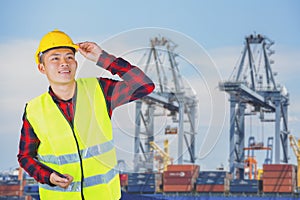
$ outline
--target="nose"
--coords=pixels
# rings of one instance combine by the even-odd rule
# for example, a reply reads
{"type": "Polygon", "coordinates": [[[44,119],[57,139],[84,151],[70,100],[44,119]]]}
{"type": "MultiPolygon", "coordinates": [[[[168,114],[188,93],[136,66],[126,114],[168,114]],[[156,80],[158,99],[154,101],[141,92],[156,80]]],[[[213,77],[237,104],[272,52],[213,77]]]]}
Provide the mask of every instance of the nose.
{"type": "Polygon", "coordinates": [[[62,58],[61,61],[60,66],[69,66],[69,64],[67,60],[68,59],[62,58]]]}

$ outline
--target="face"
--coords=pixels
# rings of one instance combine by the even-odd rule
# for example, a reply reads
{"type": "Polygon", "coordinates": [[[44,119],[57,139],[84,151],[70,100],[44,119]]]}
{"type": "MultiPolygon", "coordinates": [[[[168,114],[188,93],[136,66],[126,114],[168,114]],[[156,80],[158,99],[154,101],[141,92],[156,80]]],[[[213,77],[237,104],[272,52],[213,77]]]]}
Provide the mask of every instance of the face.
{"type": "Polygon", "coordinates": [[[44,54],[42,59],[42,63],[38,65],[39,71],[47,76],[48,79],[51,85],[56,84],[54,85],[59,85],[70,84],[75,83],[75,75],[77,67],[77,61],[75,60],[75,56],[73,51],[71,49],[67,48],[60,48],[56,49],[53,49],[48,51],[44,54]]]}

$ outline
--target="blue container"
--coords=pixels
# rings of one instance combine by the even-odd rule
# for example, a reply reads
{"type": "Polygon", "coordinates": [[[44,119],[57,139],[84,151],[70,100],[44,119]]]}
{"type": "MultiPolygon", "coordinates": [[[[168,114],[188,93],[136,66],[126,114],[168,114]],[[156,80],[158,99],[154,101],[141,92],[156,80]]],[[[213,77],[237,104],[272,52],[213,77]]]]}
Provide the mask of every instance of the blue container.
{"type": "Polygon", "coordinates": [[[128,179],[128,185],[155,185],[155,179],[128,179]]]}
{"type": "Polygon", "coordinates": [[[224,185],[225,183],[225,179],[223,178],[197,178],[196,183],[196,184],[201,185],[224,185]]]}
{"type": "Polygon", "coordinates": [[[227,173],[229,172],[223,171],[200,171],[199,174],[199,176],[197,177],[202,178],[225,178],[227,173]]]}
{"type": "Polygon", "coordinates": [[[231,180],[230,182],[230,186],[235,185],[248,186],[252,185],[253,186],[258,186],[259,183],[258,180],[231,180]]]}
{"type": "Polygon", "coordinates": [[[155,193],[156,189],[154,185],[128,185],[127,190],[128,193],[155,193]]]}
{"type": "Polygon", "coordinates": [[[258,193],[259,191],[259,190],[258,186],[251,185],[249,186],[240,186],[236,185],[234,186],[230,186],[230,193],[258,193]]]}
{"type": "Polygon", "coordinates": [[[129,173],[128,176],[128,180],[131,179],[135,179],[133,180],[139,179],[143,180],[150,179],[155,179],[155,174],[145,173],[129,173]]]}
{"type": "Polygon", "coordinates": [[[233,193],[260,193],[258,192],[262,191],[262,182],[257,180],[233,180],[231,181],[230,182],[230,192],[233,193]]]}

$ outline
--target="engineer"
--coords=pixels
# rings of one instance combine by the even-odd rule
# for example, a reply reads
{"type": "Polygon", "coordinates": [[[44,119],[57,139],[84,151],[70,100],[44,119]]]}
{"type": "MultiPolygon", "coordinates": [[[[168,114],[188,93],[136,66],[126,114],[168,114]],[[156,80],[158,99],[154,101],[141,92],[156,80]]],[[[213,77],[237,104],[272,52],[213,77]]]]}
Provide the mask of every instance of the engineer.
{"type": "Polygon", "coordinates": [[[18,160],[21,167],[39,183],[39,193],[41,199],[91,200],[96,199],[121,199],[119,175],[116,169],[117,163],[116,152],[113,141],[111,120],[112,112],[116,107],[143,97],[151,93],[154,89],[154,83],[140,69],[121,58],[117,58],[106,52],[94,42],[83,42],[75,44],[67,34],[58,30],[54,30],[46,34],[41,40],[35,56],[39,71],[46,76],[49,82],[49,91],[29,101],[26,105],[24,113],[19,146],[18,160]],[[115,75],[116,73],[122,80],[117,80],[100,77],[74,79],[78,65],[74,54],[78,51],[86,58],[115,75]]]}

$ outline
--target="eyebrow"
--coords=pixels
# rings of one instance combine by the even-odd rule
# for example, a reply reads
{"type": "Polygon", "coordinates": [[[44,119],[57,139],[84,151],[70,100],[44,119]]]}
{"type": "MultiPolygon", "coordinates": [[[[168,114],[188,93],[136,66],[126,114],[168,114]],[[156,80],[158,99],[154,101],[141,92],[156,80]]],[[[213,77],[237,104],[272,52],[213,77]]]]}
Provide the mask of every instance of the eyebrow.
{"type": "MultiPolygon", "coordinates": [[[[50,54],[49,57],[54,56],[59,56],[63,54],[59,53],[52,53],[54,54],[50,54]]],[[[69,52],[64,55],[75,55],[73,53],[69,52]]]]}

